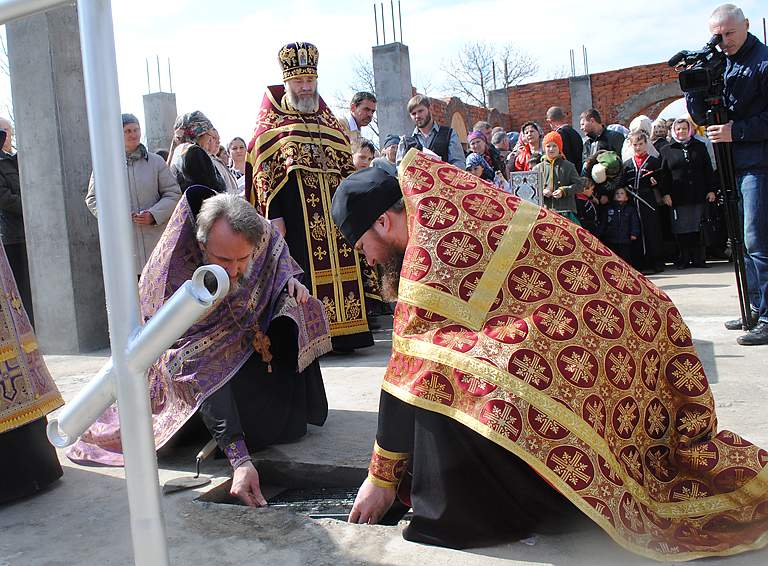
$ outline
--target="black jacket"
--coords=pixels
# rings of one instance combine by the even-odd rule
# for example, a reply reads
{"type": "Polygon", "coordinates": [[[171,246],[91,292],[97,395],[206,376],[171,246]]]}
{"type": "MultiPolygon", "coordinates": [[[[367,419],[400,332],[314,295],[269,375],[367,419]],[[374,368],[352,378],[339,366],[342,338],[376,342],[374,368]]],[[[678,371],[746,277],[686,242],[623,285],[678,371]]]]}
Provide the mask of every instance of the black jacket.
{"type": "Polygon", "coordinates": [[[556,130],[561,136],[563,143],[563,154],[565,158],[573,164],[578,172],[582,172],[583,158],[583,140],[579,133],[570,125],[564,124],[556,130]]]}
{"type": "Polygon", "coordinates": [[[661,152],[663,182],[662,194],[671,196],[673,206],[704,203],[708,192],[716,190],[716,182],[710,157],[705,144],[697,139],[693,138],[685,144],[675,141],[664,147],[661,152]]]}
{"type": "Polygon", "coordinates": [[[13,244],[25,242],[20,183],[17,156],[8,154],[0,150],[0,236],[3,244],[13,244]]]}
{"type": "MultiPolygon", "coordinates": [[[[628,159],[623,164],[622,180],[620,186],[627,187],[632,191],[639,194],[645,200],[653,196],[653,189],[657,189],[663,195],[663,185],[666,179],[661,171],[662,163],[660,157],[648,156],[639,169],[636,165],[634,159],[628,159]],[[651,183],[654,178],[657,184],[651,183]]],[[[649,202],[650,206],[655,206],[655,202],[649,202]]]]}
{"type": "Polygon", "coordinates": [[[598,136],[594,136],[588,135],[584,140],[583,144],[582,161],[586,162],[589,157],[595,154],[600,150],[606,150],[615,152],[620,158],[622,154],[622,148],[625,138],[621,133],[610,130],[604,127],[602,133],[598,136]]]}
{"type": "MultiPolygon", "coordinates": [[[[768,47],[750,33],[743,45],[734,56],[726,58],[724,96],[729,120],[733,120],[732,132],[733,140],[733,159],[737,173],[768,170],[768,47]]],[[[702,97],[686,94],[686,100],[690,114],[696,123],[705,124],[705,113],[707,108],[702,97]]]]}
{"type": "Polygon", "coordinates": [[[620,205],[616,202],[612,202],[601,208],[600,214],[599,227],[600,239],[604,242],[610,244],[627,244],[631,242],[631,236],[640,237],[640,223],[636,208],[629,203],[620,205]]]}

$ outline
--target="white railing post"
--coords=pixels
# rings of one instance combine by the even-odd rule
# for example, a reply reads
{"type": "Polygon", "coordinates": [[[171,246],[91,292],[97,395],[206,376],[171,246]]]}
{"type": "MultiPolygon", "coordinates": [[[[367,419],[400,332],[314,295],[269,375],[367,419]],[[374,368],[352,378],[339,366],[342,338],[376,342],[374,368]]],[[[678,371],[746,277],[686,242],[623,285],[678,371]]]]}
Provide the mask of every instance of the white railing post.
{"type": "Polygon", "coordinates": [[[134,259],[133,229],[131,224],[124,145],[120,117],[120,108],[111,4],[110,0],[79,0],[77,4],[90,138],[99,220],[99,233],[112,356],[115,375],[130,515],[131,532],[135,563],[139,565],[168,565],[169,561],[161,507],[156,454],[154,446],[146,370],[133,369],[127,358],[128,344],[141,325],[134,259]]]}

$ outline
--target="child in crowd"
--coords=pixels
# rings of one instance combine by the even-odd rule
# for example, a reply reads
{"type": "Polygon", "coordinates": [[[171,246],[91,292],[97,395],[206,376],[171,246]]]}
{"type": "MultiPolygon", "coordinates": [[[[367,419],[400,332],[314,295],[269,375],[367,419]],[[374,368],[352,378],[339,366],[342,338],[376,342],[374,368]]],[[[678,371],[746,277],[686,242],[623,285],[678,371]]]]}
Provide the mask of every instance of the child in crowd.
{"type": "Polygon", "coordinates": [[[499,188],[505,191],[509,192],[510,188],[509,184],[498,171],[494,172],[483,155],[476,153],[470,153],[466,159],[466,171],[482,179],[490,182],[494,184],[499,188]]]}
{"type": "Polygon", "coordinates": [[[353,164],[356,171],[367,168],[371,165],[371,163],[375,156],[375,147],[371,141],[365,138],[358,138],[351,143],[353,164]]]}
{"type": "Polygon", "coordinates": [[[575,195],[582,191],[584,182],[576,170],[575,166],[564,158],[562,151],[563,143],[561,135],[557,132],[553,131],[544,136],[543,143],[544,155],[542,161],[532,169],[538,172],[543,186],[544,206],[556,212],[578,224],[577,210],[575,195]]]}
{"type": "Polygon", "coordinates": [[[614,198],[613,202],[603,207],[600,214],[599,230],[600,238],[607,246],[628,263],[631,263],[631,246],[633,241],[637,240],[640,235],[640,225],[637,210],[629,204],[628,192],[625,188],[619,187],[614,192],[614,198]]]}
{"type": "Polygon", "coordinates": [[[595,182],[590,178],[586,178],[586,182],[582,192],[575,195],[576,199],[576,213],[580,224],[593,235],[598,236],[598,214],[597,209],[598,201],[594,196],[595,182]]]}

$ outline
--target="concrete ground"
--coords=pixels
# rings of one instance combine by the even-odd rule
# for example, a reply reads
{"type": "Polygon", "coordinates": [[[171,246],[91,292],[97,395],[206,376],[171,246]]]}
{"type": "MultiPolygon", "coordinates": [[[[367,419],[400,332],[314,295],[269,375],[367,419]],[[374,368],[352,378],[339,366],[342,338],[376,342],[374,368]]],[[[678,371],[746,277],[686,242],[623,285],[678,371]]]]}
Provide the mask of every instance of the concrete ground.
{"type": "MultiPolygon", "coordinates": [[[[469,551],[456,551],[408,543],[399,536],[402,525],[393,527],[351,525],[331,519],[314,520],[280,509],[251,509],[240,506],[203,503],[194,500],[213,486],[162,497],[169,549],[172,564],[242,565],[247,564],[292,565],[400,564],[441,565],[547,564],[558,565],[627,565],[654,564],[620,549],[598,528],[589,526],[577,535],[539,536],[534,540],[469,551]]],[[[91,468],[71,464],[60,452],[65,477],[39,496],[0,508],[0,566],[126,565],[133,561],[123,469],[91,468]]],[[[726,331],[721,324],[739,311],[731,265],[722,263],[706,270],[668,271],[652,279],[673,298],[691,329],[715,394],[720,427],[734,430],[761,446],[768,446],[768,346],[746,348],[734,343],[738,333],[726,331]]],[[[304,471],[308,465],[319,465],[317,474],[334,473],[355,477],[366,468],[375,433],[378,389],[391,345],[388,331],[377,331],[375,347],[343,357],[326,357],[322,363],[331,412],[324,428],[313,428],[300,443],[273,448],[259,454],[258,458],[278,470],[304,471]]],[[[71,398],[101,366],[109,353],[93,355],[45,357],[66,399],[71,398]]],[[[160,457],[160,482],[192,472],[196,447],[160,457]]],[[[707,559],[701,563],[734,566],[754,566],[768,564],[768,549],[725,559],[707,559]]],[[[203,464],[203,473],[214,475],[213,487],[225,482],[228,470],[224,460],[212,460],[203,464]]]]}

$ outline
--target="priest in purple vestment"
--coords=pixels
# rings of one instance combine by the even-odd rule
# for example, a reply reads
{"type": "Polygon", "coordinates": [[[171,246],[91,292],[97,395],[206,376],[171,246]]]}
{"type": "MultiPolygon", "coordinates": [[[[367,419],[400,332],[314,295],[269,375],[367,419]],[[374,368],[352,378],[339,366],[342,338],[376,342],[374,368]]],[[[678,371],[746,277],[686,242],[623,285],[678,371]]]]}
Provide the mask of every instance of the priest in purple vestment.
{"type": "MultiPolygon", "coordinates": [[[[323,307],[300,282],[302,271],[290,256],[284,239],[249,203],[233,195],[217,194],[201,185],[187,189],[142,274],[140,288],[142,316],[147,321],[193,273],[202,264],[217,264],[224,268],[230,277],[230,290],[226,297],[158,359],[148,372],[156,449],[162,447],[188,422],[198,415],[234,468],[232,493],[251,506],[265,506],[251,452],[273,444],[294,441],[306,433],[308,423],[322,426],[327,415],[327,401],[317,358],[331,349],[330,338],[323,307]]],[[[117,407],[113,406],[92,426],[68,452],[69,458],[79,463],[123,464],[117,407]]]]}

